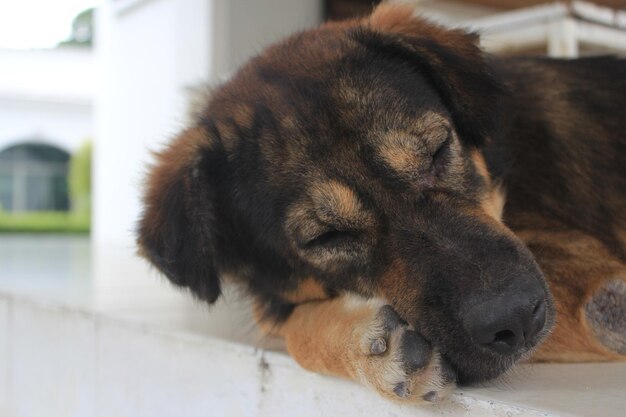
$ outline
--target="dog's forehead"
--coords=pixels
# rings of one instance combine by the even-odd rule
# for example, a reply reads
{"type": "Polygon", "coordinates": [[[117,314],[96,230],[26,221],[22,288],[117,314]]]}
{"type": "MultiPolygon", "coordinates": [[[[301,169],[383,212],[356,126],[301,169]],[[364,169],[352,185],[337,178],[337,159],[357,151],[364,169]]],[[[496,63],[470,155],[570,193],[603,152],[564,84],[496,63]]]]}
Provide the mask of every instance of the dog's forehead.
{"type": "Polygon", "coordinates": [[[287,182],[297,185],[302,181],[286,181],[287,177],[299,178],[321,173],[330,178],[347,170],[356,175],[369,170],[360,152],[364,146],[370,146],[385,154],[383,159],[405,167],[404,159],[413,158],[421,146],[415,145],[430,135],[440,136],[444,134],[448,114],[438,95],[428,81],[410,65],[370,54],[363,46],[353,42],[341,32],[328,31],[319,33],[304,33],[270,49],[252,61],[218,92],[210,110],[216,114],[215,123],[225,147],[231,154],[239,158],[253,149],[266,176],[281,187],[287,182]]]}
{"type": "Polygon", "coordinates": [[[333,61],[324,66],[318,67],[315,75],[294,74],[284,68],[280,70],[265,66],[257,71],[260,83],[255,90],[263,95],[255,104],[257,121],[265,125],[272,125],[282,135],[289,138],[300,135],[317,144],[326,139],[334,144],[350,133],[365,138],[371,136],[371,132],[385,132],[398,131],[409,132],[418,137],[425,133],[432,132],[447,124],[449,114],[433,87],[417,73],[386,62],[379,66],[369,60],[367,64],[359,54],[353,55],[353,51],[345,53],[343,60],[333,61]],[[354,60],[358,62],[347,65],[346,61],[354,60]]]}
{"type": "Polygon", "coordinates": [[[346,31],[335,29],[325,29],[303,32],[269,48],[242,68],[221,90],[228,101],[244,101],[257,105],[266,103],[274,113],[289,115],[301,110],[300,117],[307,117],[306,112],[325,110],[332,112],[352,110],[366,112],[371,116],[410,113],[415,111],[441,109],[443,105],[430,82],[424,78],[413,64],[389,59],[369,50],[361,44],[353,40],[346,31]]]}

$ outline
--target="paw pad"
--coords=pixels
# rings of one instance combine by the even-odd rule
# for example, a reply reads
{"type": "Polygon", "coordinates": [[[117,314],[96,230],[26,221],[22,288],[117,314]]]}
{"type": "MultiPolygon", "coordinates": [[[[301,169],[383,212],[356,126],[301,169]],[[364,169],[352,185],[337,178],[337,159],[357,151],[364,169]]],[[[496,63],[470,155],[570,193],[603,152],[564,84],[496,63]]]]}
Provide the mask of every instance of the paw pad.
{"type": "Polygon", "coordinates": [[[444,362],[425,339],[395,312],[391,306],[385,305],[380,308],[365,332],[361,343],[362,361],[358,366],[362,381],[372,386],[385,396],[405,402],[434,402],[440,400],[454,384],[453,372],[445,366],[444,362]]]}
{"type": "Polygon", "coordinates": [[[382,337],[377,337],[379,338],[374,339],[371,344],[370,347],[370,352],[375,355],[379,355],[384,353],[387,349],[387,344],[386,340],[382,337]]]}

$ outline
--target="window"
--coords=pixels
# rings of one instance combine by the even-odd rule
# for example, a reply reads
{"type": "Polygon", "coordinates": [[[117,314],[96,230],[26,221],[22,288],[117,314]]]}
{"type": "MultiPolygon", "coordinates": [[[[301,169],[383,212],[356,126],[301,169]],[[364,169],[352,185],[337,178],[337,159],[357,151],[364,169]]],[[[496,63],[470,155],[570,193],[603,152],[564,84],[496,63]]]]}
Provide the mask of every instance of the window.
{"type": "Polygon", "coordinates": [[[69,201],[67,180],[70,154],[56,147],[44,144],[30,142],[13,146],[0,152],[0,203],[2,210],[13,212],[36,211],[69,211],[69,201]]]}

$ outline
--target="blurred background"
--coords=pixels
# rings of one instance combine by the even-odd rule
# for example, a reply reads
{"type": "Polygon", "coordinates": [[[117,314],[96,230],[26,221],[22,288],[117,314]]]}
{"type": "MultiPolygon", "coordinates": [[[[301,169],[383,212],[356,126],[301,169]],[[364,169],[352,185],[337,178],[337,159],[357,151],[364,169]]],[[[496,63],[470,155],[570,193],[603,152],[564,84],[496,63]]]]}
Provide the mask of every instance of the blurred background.
{"type": "MultiPolygon", "coordinates": [[[[367,14],[379,1],[363,0],[70,0],[53,2],[40,0],[0,3],[0,233],[35,233],[90,234],[94,245],[132,246],[132,231],[139,212],[139,188],[151,153],[184,126],[196,93],[227,78],[241,63],[269,43],[296,30],[313,26],[326,19],[342,19],[367,14]]],[[[485,48],[498,54],[528,53],[567,57],[601,53],[622,53],[626,47],[626,17],[618,11],[626,6],[623,0],[598,0],[591,2],[551,2],[539,0],[475,0],[459,1],[425,0],[412,2],[418,11],[440,22],[481,31],[485,48]]]]}

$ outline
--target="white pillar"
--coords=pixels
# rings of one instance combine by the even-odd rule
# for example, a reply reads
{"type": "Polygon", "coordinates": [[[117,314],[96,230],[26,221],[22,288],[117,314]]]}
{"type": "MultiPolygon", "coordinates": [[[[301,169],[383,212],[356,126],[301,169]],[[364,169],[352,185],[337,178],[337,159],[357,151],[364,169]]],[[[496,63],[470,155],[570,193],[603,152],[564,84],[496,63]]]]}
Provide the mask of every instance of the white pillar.
{"type": "Polygon", "coordinates": [[[99,65],[99,90],[96,95],[93,188],[93,242],[97,245],[122,245],[133,248],[133,233],[140,209],[141,184],[150,158],[150,152],[169,139],[183,124],[185,115],[184,92],[188,85],[206,81],[210,68],[210,0],[144,0],[132,8],[119,10],[111,1],[103,2],[97,14],[96,52],[99,65]]]}
{"type": "Polygon", "coordinates": [[[579,54],[579,47],[577,35],[577,23],[575,19],[570,17],[566,17],[554,22],[549,25],[548,36],[548,54],[550,57],[561,58],[576,58],[579,54]]]}
{"type": "Polygon", "coordinates": [[[134,230],[141,208],[142,181],[151,158],[150,151],[158,149],[182,129],[186,120],[188,88],[230,74],[235,67],[269,43],[297,30],[316,25],[321,19],[321,0],[141,0],[134,7],[120,11],[115,2],[104,1],[97,14],[96,52],[99,61],[100,85],[96,100],[96,131],[94,145],[93,227],[92,237],[95,248],[112,245],[134,250],[134,230]]]}

